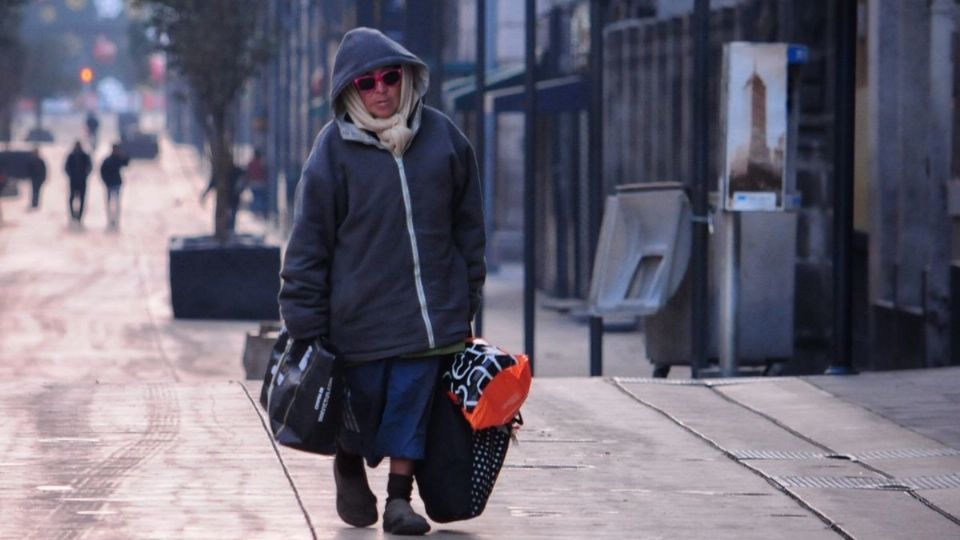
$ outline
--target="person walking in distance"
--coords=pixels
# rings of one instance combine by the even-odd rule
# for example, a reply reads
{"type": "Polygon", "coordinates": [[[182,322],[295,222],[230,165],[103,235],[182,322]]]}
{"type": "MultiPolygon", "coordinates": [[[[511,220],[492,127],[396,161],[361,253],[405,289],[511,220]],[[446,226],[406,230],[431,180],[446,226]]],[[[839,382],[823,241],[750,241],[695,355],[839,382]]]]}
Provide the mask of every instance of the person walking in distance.
{"type": "MultiPolygon", "coordinates": [[[[0,169],[0,193],[2,193],[5,188],[7,181],[7,177],[5,173],[0,169]]],[[[0,225],[2,225],[3,221],[2,204],[0,204],[0,225]]],[[[2,197],[0,197],[0,203],[2,203],[2,197]]]]}
{"type": "MultiPolygon", "coordinates": [[[[227,177],[228,199],[228,211],[227,226],[232,232],[235,228],[237,213],[239,209],[241,196],[245,188],[243,180],[244,170],[235,164],[231,164],[227,177]]],[[[212,175],[207,186],[201,194],[199,200],[201,205],[205,204],[205,200],[210,193],[216,190],[216,179],[212,175]]]]}
{"type": "Polygon", "coordinates": [[[244,176],[249,187],[252,197],[251,209],[254,214],[261,217],[265,217],[267,213],[267,175],[265,166],[262,157],[262,153],[260,149],[255,149],[253,157],[248,163],[244,172],[244,176]]]}
{"type": "Polygon", "coordinates": [[[47,175],[46,165],[40,154],[38,146],[34,148],[27,164],[28,172],[31,182],[31,200],[30,209],[34,210],[38,208],[40,203],[40,193],[42,186],[46,179],[47,175]]]}
{"type": "Polygon", "coordinates": [[[68,207],[72,221],[78,225],[82,224],[87,183],[87,178],[92,168],[92,163],[90,157],[82,148],[80,141],[76,141],[73,149],[66,159],[65,168],[69,181],[69,190],[68,207]]]}
{"type": "Polygon", "coordinates": [[[100,174],[106,188],[106,204],[108,223],[108,228],[113,229],[117,229],[119,225],[120,209],[120,191],[122,183],[121,168],[129,164],[129,158],[125,157],[121,152],[118,144],[113,144],[110,155],[105,158],[100,167],[100,174]]]}
{"type": "Polygon", "coordinates": [[[485,277],[483,215],[477,163],[469,141],[447,116],[423,103],[430,76],[425,62],[377,30],[359,27],[345,34],[335,55],[331,99],[336,117],[321,130],[305,163],[297,189],[293,224],[281,271],[280,313],[293,339],[325,337],[348,363],[345,371],[345,412],[334,463],[337,511],[343,522],[356,527],[366,527],[378,521],[377,499],[368,485],[364,463],[375,468],[385,457],[390,463],[382,527],[387,533],[420,535],[430,531],[430,524],[411,507],[414,467],[424,458],[430,405],[441,366],[462,349],[478,306],[485,277]]]}
{"type": "Polygon", "coordinates": [[[86,118],[85,122],[90,143],[92,149],[95,149],[97,144],[97,136],[99,125],[99,121],[96,115],[93,111],[89,111],[86,118]]]}

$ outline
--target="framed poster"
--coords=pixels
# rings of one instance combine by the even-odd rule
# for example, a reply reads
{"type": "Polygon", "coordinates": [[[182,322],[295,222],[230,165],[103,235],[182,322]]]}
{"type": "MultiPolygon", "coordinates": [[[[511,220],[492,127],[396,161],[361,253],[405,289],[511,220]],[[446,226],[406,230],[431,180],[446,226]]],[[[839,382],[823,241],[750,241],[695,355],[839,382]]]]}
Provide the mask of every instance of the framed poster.
{"type": "Polygon", "coordinates": [[[784,43],[758,43],[732,42],[724,45],[723,67],[721,83],[721,95],[724,167],[722,181],[723,209],[730,211],[775,211],[784,209],[787,153],[788,149],[788,59],[789,45],[784,43]]]}

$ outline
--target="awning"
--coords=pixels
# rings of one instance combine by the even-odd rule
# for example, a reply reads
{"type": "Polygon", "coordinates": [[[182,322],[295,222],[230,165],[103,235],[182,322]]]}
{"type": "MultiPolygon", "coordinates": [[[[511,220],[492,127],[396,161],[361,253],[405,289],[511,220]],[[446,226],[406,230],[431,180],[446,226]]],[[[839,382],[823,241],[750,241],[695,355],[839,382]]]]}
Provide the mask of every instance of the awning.
{"type": "MultiPolygon", "coordinates": [[[[589,89],[587,81],[579,76],[573,76],[543,81],[536,84],[536,113],[548,113],[571,112],[587,110],[589,103],[589,89]]],[[[521,85],[488,92],[486,109],[494,113],[511,112],[523,112],[525,108],[525,87],[521,85]]]]}
{"type": "MultiPolygon", "coordinates": [[[[444,98],[444,102],[448,110],[465,111],[473,110],[475,103],[475,75],[470,75],[445,81],[442,88],[444,98]]],[[[522,83],[525,70],[523,64],[519,64],[495,68],[487,73],[485,81],[487,92],[512,86],[522,83]]]]}
{"type": "MultiPolygon", "coordinates": [[[[589,103],[589,88],[586,80],[578,75],[537,82],[537,113],[550,113],[586,110],[589,103]]],[[[489,72],[487,80],[486,109],[495,113],[508,112],[523,112],[525,91],[524,80],[525,71],[523,65],[516,65],[489,72]]],[[[443,86],[444,100],[449,110],[460,111],[472,111],[475,106],[475,77],[469,76],[447,81],[443,86]]]]}

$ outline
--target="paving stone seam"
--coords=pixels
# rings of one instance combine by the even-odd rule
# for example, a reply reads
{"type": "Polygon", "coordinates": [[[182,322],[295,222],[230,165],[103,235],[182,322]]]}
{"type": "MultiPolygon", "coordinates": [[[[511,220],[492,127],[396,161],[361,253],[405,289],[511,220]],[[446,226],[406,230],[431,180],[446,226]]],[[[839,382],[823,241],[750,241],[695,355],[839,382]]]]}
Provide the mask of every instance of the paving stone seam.
{"type": "Polygon", "coordinates": [[[734,377],[719,379],[678,379],[639,377],[614,377],[616,381],[627,383],[655,384],[677,386],[701,386],[705,387],[724,386],[752,383],[766,383],[772,381],[788,379],[792,377],[734,377]]]}
{"type": "Polygon", "coordinates": [[[815,388],[845,403],[857,406],[874,414],[881,417],[895,425],[904,429],[917,433],[946,447],[953,447],[953,445],[928,433],[922,433],[911,427],[902,423],[895,418],[886,415],[882,409],[874,408],[867,404],[846,399],[817,384],[809,377],[798,377],[798,379],[803,381],[815,388]]]}
{"type": "Polygon", "coordinates": [[[785,486],[776,481],[772,476],[744,461],[737,458],[733,453],[705,434],[690,426],[664,409],[655,405],[633,393],[623,385],[623,381],[617,378],[610,380],[615,387],[632,399],[644,406],[658,413],[682,429],[711,446],[726,457],[764,480],[775,489],[794,501],[797,505],[811,513],[832,530],[844,539],[855,540],[853,536],[828,516],[815,508],[785,486]]]}
{"type": "MultiPolygon", "coordinates": [[[[748,411],[757,416],[763,418],[777,427],[806,442],[823,450],[829,454],[837,455],[841,454],[824,444],[788,426],[777,419],[722,392],[714,386],[709,386],[709,390],[721,398],[748,411]]],[[[927,499],[913,489],[904,489],[903,491],[928,508],[944,517],[960,527],[960,519],[927,499]]],[[[855,464],[883,477],[892,482],[897,482],[895,476],[860,460],[850,460],[855,464]]],[[[802,379],[796,379],[834,398],[839,399],[832,394],[802,379]]],[[[851,404],[864,409],[870,411],[856,404],[851,404]]],[[[845,404],[849,402],[842,400],[845,404]]],[[[773,481],[778,482],[774,477],[773,481]]]]}
{"type": "Polygon", "coordinates": [[[759,449],[747,449],[731,450],[738,459],[751,460],[800,460],[823,459],[839,459],[853,461],[873,460],[918,459],[937,457],[960,456],[960,451],[952,448],[914,448],[912,449],[880,450],[871,450],[862,452],[833,454],[824,452],[790,451],[759,449]]]}
{"type": "Polygon", "coordinates": [[[904,478],[896,478],[891,480],[861,477],[813,476],[776,476],[777,481],[789,487],[811,487],[849,489],[870,489],[879,490],[906,491],[917,489],[954,489],[960,487],[960,474],[954,474],[912,477],[904,478]]]}
{"type": "Polygon", "coordinates": [[[297,487],[282,457],[279,449],[275,441],[257,402],[252,396],[244,383],[237,381],[230,381],[240,386],[258,417],[267,437],[270,442],[275,455],[290,486],[311,534],[312,540],[318,540],[317,534],[315,528],[297,487]]]}

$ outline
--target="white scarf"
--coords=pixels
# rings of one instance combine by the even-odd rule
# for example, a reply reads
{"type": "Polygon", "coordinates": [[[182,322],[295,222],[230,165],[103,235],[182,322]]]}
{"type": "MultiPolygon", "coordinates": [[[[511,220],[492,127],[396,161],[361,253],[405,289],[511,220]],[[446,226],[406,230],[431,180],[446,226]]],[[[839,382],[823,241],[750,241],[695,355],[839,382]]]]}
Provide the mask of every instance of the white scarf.
{"type": "Polygon", "coordinates": [[[402,65],[403,71],[400,96],[400,104],[396,113],[388,118],[374,118],[364,105],[357,89],[350,83],[342,93],[344,106],[352,121],[360,128],[376,133],[379,140],[393,155],[398,157],[402,156],[410,143],[413,134],[407,125],[407,120],[416,101],[413,86],[413,70],[406,65],[402,65]]]}

